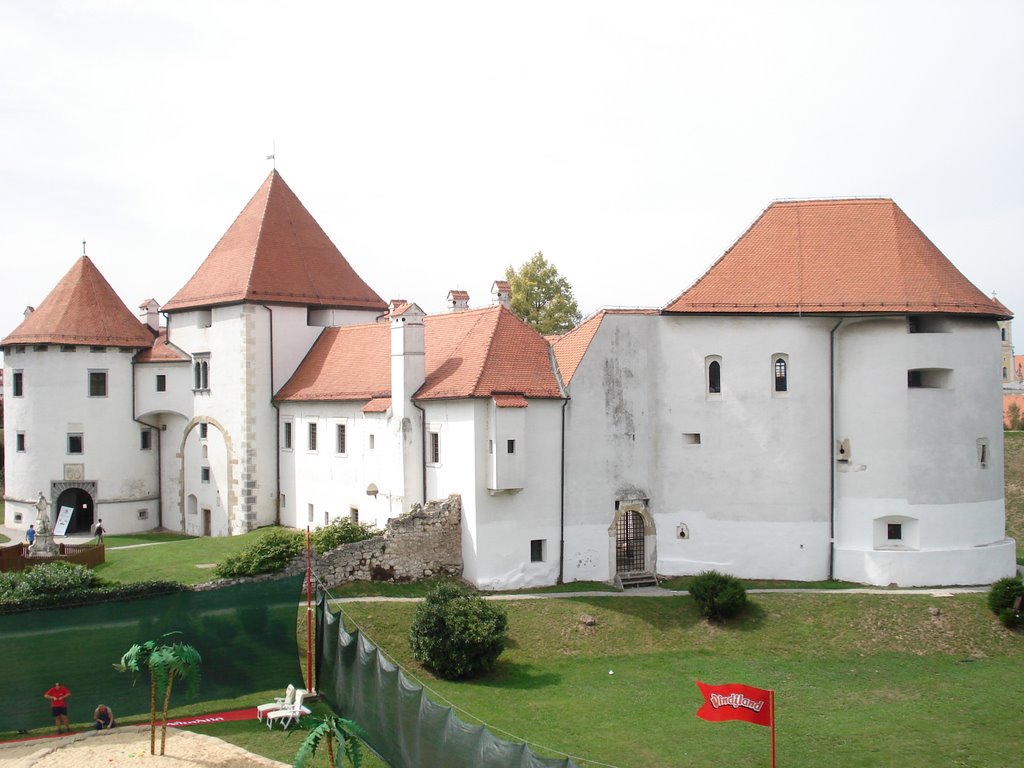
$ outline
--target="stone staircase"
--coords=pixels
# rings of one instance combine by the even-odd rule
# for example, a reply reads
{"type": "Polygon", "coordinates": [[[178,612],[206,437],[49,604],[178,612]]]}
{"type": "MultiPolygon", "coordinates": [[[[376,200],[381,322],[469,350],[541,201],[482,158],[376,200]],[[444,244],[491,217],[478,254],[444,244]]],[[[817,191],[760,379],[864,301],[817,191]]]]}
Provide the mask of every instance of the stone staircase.
{"type": "Polygon", "coordinates": [[[656,577],[653,573],[644,571],[636,571],[634,572],[624,572],[616,574],[615,582],[617,587],[623,590],[631,588],[648,587],[655,587],[659,585],[656,577]]]}

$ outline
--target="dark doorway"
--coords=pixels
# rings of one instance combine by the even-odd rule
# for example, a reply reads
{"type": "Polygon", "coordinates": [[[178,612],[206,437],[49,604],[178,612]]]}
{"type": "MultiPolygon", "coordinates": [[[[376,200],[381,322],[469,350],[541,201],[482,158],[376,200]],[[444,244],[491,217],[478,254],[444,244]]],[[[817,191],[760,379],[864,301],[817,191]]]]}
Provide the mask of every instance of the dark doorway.
{"type": "Polygon", "coordinates": [[[202,535],[208,537],[212,535],[212,513],[210,509],[203,508],[202,515],[203,531],[202,535]]]}
{"type": "Polygon", "coordinates": [[[86,491],[80,488],[68,488],[59,495],[55,507],[55,511],[58,516],[63,507],[70,507],[73,511],[69,524],[66,531],[66,535],[79,534],[91,534],[92,529],[95,519],[94,502],[92,496],[86,491]]]}
{"type": "Polygon", "coordinates": [[[616,573],[622,573],[643,571],[645,567],[645,532],[643,516],[638,511],[628,510],[622,512],[616,523],[616,573]]]}

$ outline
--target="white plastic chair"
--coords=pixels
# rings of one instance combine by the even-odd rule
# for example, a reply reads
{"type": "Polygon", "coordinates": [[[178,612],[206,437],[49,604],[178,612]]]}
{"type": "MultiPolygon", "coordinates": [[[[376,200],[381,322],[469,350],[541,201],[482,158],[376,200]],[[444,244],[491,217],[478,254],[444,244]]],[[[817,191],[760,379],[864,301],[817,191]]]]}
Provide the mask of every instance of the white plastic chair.
{"type": "Polygon", "coordinates": [[[291,706],[295,700],[296,689],[294,685],[289,684],[286,689],[284,697],[276,697],[273,702],[259,705],[257,707],[257,719],[261,721],[265,713],[291,706]]]}
{"type": "Polygon", "coordinates": [[[283,729],[289,728],[291,724],[303,715],[312,713],[310,709],[302,705],[303,698],[307,695],[307,691],[303,689],[297,689],[295,693],[295,699],[294,703],[288,706],[283,706],[279,709],[267,712],[266,717],[268,729],[272,729],[274,723],[280,721],[283,729]]]}

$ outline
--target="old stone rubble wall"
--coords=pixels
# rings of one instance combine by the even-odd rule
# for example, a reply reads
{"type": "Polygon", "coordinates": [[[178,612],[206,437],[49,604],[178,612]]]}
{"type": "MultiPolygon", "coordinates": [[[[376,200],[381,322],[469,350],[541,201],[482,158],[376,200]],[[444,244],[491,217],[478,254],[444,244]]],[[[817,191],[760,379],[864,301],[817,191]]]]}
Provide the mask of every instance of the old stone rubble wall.
{"type": "MultiPolygon", "coordinates": [[[[441,574],[460,577],[463,571],[461,540],[461,496],[453,495],[447,499],[414,506],[410,512],[389,521],[382,535],[364,541],[346,544],[323,554],[314,551],[311,567],[324,583],[331,585],[354,580],[377,581],[410,581],[441,574]]],[[[303,554],[284,569],[287,576],[305,571],[305,558],[303,554]]]]}

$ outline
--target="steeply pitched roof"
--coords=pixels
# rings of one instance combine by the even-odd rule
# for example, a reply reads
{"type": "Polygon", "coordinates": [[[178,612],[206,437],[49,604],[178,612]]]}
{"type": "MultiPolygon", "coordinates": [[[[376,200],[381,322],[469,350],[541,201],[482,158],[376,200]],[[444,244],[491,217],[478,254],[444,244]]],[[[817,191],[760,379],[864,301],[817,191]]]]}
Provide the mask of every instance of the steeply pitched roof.
{"type": "Polygon", "coordinates": [[[178,347],[168,341],[166,329],[161,329],[150,347],[142,351],[136,356],[135,361],[139,363],[160,363],[189,362],[193,359],[178,347]]]}
{"type": "MultiPolygon", "coordinates": [[[[527,397],[546,398],[562,397],[552,368],[548,345],[540,335],[504,307],[493,307],[424,317],[425,365],[425,382],[415,395],[416,399],[489,397],[494,393],[519,393],[527,397]]],[[[390,397],[390,327],[385,323],[326,329],[292,377],[280,390],[275,399],[285,401],[369,400],[378,397],[390,397]]]]}
{"type": "Polygon", "coordinates": [[[663,308],[666,313],[684,313],[934,313],[1000,317],[1008,315],[1004,306],[988,297],[967,280],[891,199],[814,200],[773,203],[720,259],[695,284],[663,308]]]}
{"type": "Polygon", "coordinates": [[[248,301],[305,305],[319,307],[385,309],[385,303],[356,273],[281,177],[275,170],[268,177],[190,280],[162,307],[165,312],[248,301]]]}
{"type": "Polygon", "coordinates": [[[0,346],[15,344],[52,344],[128,347],[150,347],[155,334],[148,326],[140,322],[119,298],[88,256],[81,256],[36,309],[9,335],[1,342],[0,346]]]}
{"type": "Polygon", "coordinates": [[[586,353],[593,339],[606,316],[613,314],[620,314],[649,315],[656,314],[657,310],[637,308],[639,309],[601,309],[583,321],[580,325],[563,335],[553,340],[551,344],[563,382],[568,385],[586,353]]]}

